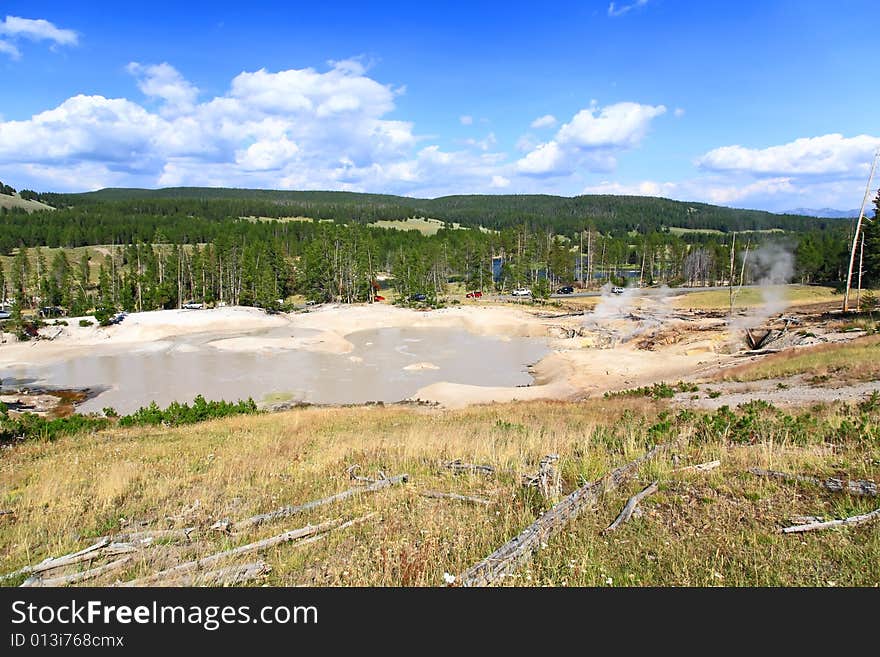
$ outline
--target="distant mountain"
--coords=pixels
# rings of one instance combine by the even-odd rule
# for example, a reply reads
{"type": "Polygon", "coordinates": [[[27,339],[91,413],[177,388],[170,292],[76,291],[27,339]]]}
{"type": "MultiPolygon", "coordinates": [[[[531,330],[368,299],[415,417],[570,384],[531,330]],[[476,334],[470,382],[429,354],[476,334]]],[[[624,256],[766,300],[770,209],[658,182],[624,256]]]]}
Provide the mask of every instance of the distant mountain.
{"type": "Polygon", "coordinates": [[[860,211],[857,209],[843,211],[829,208],[814,209],[808,208],[797,208],[795,209],[786,211],[785,214],[816,217],[819,218],[854,218],[858,217],[860,211]]]}

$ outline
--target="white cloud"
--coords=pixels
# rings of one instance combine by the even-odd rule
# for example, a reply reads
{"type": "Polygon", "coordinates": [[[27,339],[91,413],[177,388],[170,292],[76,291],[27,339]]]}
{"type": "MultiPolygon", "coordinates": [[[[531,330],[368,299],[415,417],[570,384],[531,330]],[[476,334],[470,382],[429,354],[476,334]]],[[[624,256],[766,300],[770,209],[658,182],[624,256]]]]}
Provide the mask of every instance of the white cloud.
{"type": "Polygon", "coordinates": [[[676,118],[680,118],[684,116],[686,112],[684,108],[679,107],[674,110],[674,115],[676,118]]]}
{"type": "Polygon", "coordinates": [[[510,186],[511,180],[503,176],[497,175],[493,175],[490,183],[490,187],[495,188],[506,188],[510,186]]]}
{"type": "Polygon", "coordinates": [[[493,152],[496,141],[493,132],[460,151],[447,152],[417,136],[411,122],[385,118],[394,108],[399,91],[366,76],[362,64],[345,59],[324,72],[309,68],[272,72],[262,70],[243,72],[234,78],[225,94],[199,101],[197,88],[169,64],[149,65],[134,63],[128,67],[144,95],[161,102],[156,110],[126,99],[80,94],[23,121],[0,121],[0,173],[15,172],[29,187],[62,191],[111,186],[209,185],[420,193],[448,193],[454,190],[484,191],[493,176],[503,177],[505,155],[493,152]]]}
{"type": "Polygon", "coordinates": [[[615,2],[610,2],[607,12],[610,17],[618,17],[624,15],[634,9],[648,4],[648,0],[636,0],[633,2],[626,5],[617,6],[615,2]]]}
{"type": "Polygon", "coordinates": [[[462,125],[468,125],[468,126],[473,124],[473,117],[469,115],[463,115],[459,117],[459,120],[462,125]]]}
{"type": "Polygon", "coordinates": [[[0,53],[8,54],[11,58],[16,60],[20,58],[21,54],[19,49],[12,43],[4,40],[0,40],[0,53]]]}
{"type": "Polygon", "coordinates": [[[516,163],[518,171],[526,175],[544,176],[569,174],[581,166],[593,171],[607,171],[616,167],[616,153],[637,146],[645,136],[653,119],[665,113],[666,109],[663,105],[653,106],[630,102],[622,102],[602,108],[595,105],[580,111],[567,123],[561,126],[553,140],[540,144],[516,163]]]}
{"type": "Polygon", "coordinates": [[[20,50],[14,42],[24,39],[32,41],[49,41],[56,45],[78,45],[78,34],[72,30],[58,28],[52,23],[44,19],[30,19],[6,15],[4,22],[0,22],[0,46],[0,52],[9,55],[14,59],[19,59],[21,55],[20,50]]]}
{"type": "Polygon", "coordinates": [[[537,129],[554,126],[558,122],[555,116],[548,114],[535,119],[531,124],[531,128],[537,129]]]}
{"type": "Polygon", "coordinates": [[[469,146],[477,148],[483,151],[488,151],[495,147],[497,143],[497,139],[494,132],[490,132],[485,138],[479,140],[472,138],[462,140],[462,143],[469,146]]]}
{"type": "Polygon", "coordinates": [[[61,29],[45,19],[29,19],[12,16],[6,16],[5,21],[0,24],[0,34],[16,37],[21,37],[33,40],[49,40],[61,45],[76,45],[79,37],[75,31],[67,29],[61,29]]]}
{"type": "Polygon", "coordinates": [[[166,104],[166,108],[173,111],[184,111],[192,108],[198,95],[198,89],[190,83],[172,66],[167,63],[145,66],[133,61],[127,67],[127,71],[138,79],[138,87],[146,96],[163,100],[166,104]]]}
{"type": "Polygon", "coordinates": [[[846,138],[839,134],[829,134],[823,136],[797,139],[785,144],[759,149],[750,149],[737,145],[720,147],[710,151],[697,160],[698,166],[706,170],[721,172],[739,172],[762,176],[778,176],[831,175],[844,176],[861,175],[866,172],[873,153],[880,145],[880,138],[867,135],[846,138]]]}

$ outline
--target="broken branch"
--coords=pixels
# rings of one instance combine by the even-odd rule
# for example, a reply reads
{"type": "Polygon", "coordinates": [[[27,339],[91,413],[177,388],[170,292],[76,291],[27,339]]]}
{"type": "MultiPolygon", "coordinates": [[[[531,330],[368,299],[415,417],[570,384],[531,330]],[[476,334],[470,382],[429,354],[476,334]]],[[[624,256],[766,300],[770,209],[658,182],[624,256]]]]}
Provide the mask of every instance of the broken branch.
{"type": "Polygon", "coordinates": [[[623,509],[611,525],[601,533],[606,534],[617,529],[622,524],[628,521],[642,499],[654,493],[658,490],[658,481],[654,481],[634,496],[630,497],[623,509]]]}
{"type": "Polygon", "coordinates": [[[488,506],[490,504],[490,500],[483,498],[466,496],[457,494],[434,491],[423,491],[419,494],[427,498],[445,499],[451,499],[476,504],[488,506]]]}
{"type": "Polygon", "coordinates": [[[682,467],[672,470],[672,473],[677,473],[689,471],[696,471],[703,472],[710,471],[721,466],[721,460],[714,460],[704,463],[682,467]]]}

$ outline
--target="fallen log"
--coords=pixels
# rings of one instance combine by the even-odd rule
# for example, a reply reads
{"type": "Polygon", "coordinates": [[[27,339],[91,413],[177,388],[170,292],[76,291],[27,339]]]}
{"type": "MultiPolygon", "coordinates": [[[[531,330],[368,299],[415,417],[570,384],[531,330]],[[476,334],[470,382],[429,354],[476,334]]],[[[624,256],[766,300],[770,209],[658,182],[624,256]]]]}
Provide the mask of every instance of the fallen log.
{"type": "Polygon", "coordinates": [[[341,518],[327,521],[316,525],[309,525],[255,542],[217,553],[172,567],[156,573],[120,584],[120,586],[127,587],[154,585],[164,579],[175,579],[184,574],[208,568],[226,559],[244,554],[265,550],[280,544],[296,541],[295,545],[300,546],[323,538],[322,534],[334,529],[340,530],[365,521],[377,514],[373,513],[342,523],[341,518]]]}
{"type": "Polygon", "coordinates": [[[753,475],[811,484],[822,487],[832,492],[845,492],[853,495],[874,497],[878,495],[877,486],[875,482],[867,480],[844,480],[837,478],[830,478],[822,479],[812,476],[795,474],[758,468],[752,468],[747,471],[753,475]]]}
{"type": "Polygon", "coordinates": [[[785,534],[806,532],[826,529],[841,526],[856,526],[880,519],[880,508],[868,513],[850,517],[843,519],[821,522],[817,522],[783,528],[780,531],[785,534]]]}
{"type": "Polygon", "coordinates": [[[49,557],[43,561],[33,566],[28,565],[16,571],[0,576],[0,581],[21,575],[34,573],[77,563],[86,560],[93,559],[96,555],[92,554],[110,544],[110,537],[103,537],[92,545],[79,551],[58,557],[49,557]]]}
{"type": "Polygon", "coordinates": [[[120,569],[132,560],[132,556],[125,556],[117,560],[85,571],[52,578],[43,578],[36,574],[27,579],[21,586],[24,587],[57,587],[80,583],[80,582],[95,578],[106,573],[120,569]]]}
{"type": "Polygon", "coordinates": [[[161,582],[156,585],[165,587],[198,586],[233,586],[254,580],[271,571],[271,567],[265,562],[261,560],[243,565],[236,565],[205,572],[189,573],[179,578],[161,582]]]}
{"type": "Polygon", "coordinates": [[[488,475],[492,475],[496,472],[493,466],[486,464],[478,464],[466,463],[459,459],[454,460],[443,463],[443,467],[452,470],[454,474],[471,473],[478,473],[488,475]]]}
{"type": "Polygon", "coordinates": [[[490,504],[490,500],[483,498],[467,496],[452,493],[448,493],[436,491],[423,491],[419,494],[425,497],[439,499],[451,499],[476,504],[488,506],[490,504]]]}
{"type": "Polygon", "coordinates": [[[721,460],[714,460],[708,462],[677,468],[671,471],[674,473],[678,473],[690,471],[706,472],[717,468],[721,466],[721,460]]]}
{"type": "Polygon", "coordinates": [[[362,493],[376,492],[385,488],[408,481],[409,474],[402,474],[396,476],[376,481],[366,486],[355,487],[323,499],[315,500],[299,506],[287,506],[268,513],[256,515],[234,523],[225,519],[217,522],[210,529],[228,532],[246,529],[268,522],[284,518],[322,506],[334,503],[362,493]]]}
{"type": "Polygon", "coordinates": [[[459,576],[456,580],[463,586],[485,586],[493,584],[529,560],[534,552],[551,537],[563,529],[566,524],[574,519],[584,510],[606,493],[616,488],[636,473],[639,467],[671,447],[675,442],[654,447],[644,455],[610,472],[601,478],[574,491],[553,507],[519,534],[483,560],[473,566],[459,576]]]}
{"type": "Polygon", "coordinates": [[[606,534],[617,529],[622,524],[628,521],[639,504],[642,499],[654,493],[658,490],[658,481],[654,481],[634,496],[630,497],[623,509],[611,525],[601,532],[606,534]]]}

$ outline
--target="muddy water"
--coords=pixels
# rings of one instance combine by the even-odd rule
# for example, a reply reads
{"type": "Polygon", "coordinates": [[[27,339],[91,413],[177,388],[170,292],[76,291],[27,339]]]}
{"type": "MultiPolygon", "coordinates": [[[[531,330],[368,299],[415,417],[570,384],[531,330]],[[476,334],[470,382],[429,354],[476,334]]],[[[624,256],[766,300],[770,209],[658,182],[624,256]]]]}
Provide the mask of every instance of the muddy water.
{"type": "MultiPolygon", "coordinates": [[[[133,350],[94,349],[78,357],[46,365],[9,367],[0,370],[0,379],[26,381],[54,387],[88,387],[102,391],[76,408],[80,412],[99,412],[105,407],[112,407],[121,413],[129,413],[155,400],[162,407],[174,401],[190,401],[198,394],[212,400],[248,398],[335,404],[373,401],[394,402],[412,396],[420,387],[442,381],[490,386],[530,385],[532,378],[526,369],[549,352],[547,345],[540,339],[480,337],[461,329],[386,328],[353,333],[346,337],[355,346],[352,352],[340,355],[287,349],[273,349],[242,353],[215,349],[208,343],[224,336],[205,334],[158,342],[133,350]]],[[[254,337],[291,337],[289,328],[247,334],[254,337]]],[[[311,332],[298,330],[296,336],[304,336],[311,332]]]]}

